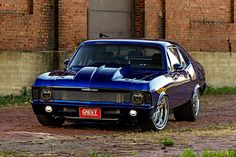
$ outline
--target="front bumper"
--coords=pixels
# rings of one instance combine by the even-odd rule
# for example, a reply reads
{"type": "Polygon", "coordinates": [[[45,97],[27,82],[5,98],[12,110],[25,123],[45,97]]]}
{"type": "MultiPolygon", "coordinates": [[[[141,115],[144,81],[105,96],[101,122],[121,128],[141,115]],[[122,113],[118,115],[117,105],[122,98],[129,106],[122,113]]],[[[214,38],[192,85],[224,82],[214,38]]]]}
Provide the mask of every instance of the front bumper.
{"type": "Polygon", "coordinates": [[[153,116],[154,107],[149,105],[145,106],[136,106],[132,105],[126,106],[104,105],[100,104],[92,105],[87,105],[83,104],[79,105],[60,103],[62,104],[56,103],[32,103],[32,107],[34,112],[36,115],[45,114],[51,114],[61,116],[63,116],[67,119],[72,120],[78,121],[76,120],[91,121],[123,121],[121,120],[130,121],[135,121],[142,122],[148,119],[151,119],[152,114],[153,116]],[[79,107],[100,108],[101,110],[101,118],[99,119],[88,119],[80,118],[79,109],[79,107]],[[53,110],[52,109],[52,113],[48,113],[44,110],[46,106],[51,106],[53,110]],[[132,116],[129,114],[130,110],[134,110],[137,111],[137,116],[132,116]]]}

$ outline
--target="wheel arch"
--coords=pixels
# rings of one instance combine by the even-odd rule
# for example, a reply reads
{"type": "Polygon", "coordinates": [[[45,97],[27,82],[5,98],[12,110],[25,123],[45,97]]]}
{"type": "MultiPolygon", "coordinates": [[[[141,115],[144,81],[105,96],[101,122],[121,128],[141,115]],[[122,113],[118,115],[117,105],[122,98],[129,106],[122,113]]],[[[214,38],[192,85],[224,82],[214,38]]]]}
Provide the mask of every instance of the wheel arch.
{"type": "Polygon", "coordinates": [[[200,94],[202,91],[202,89],[200,85],[198,83],[194,88],[192,92],[192,97],[197,89],[198,91],[199,89],[200,94]]]}
{"type": "Polygon", "coordinates": [[[159,95],[157,102],[158,103],[156,105],[160,104],[161,100],[163,97],[167,97],[169,100],[169,97],[166,92],[161,92],[159,95]]]}

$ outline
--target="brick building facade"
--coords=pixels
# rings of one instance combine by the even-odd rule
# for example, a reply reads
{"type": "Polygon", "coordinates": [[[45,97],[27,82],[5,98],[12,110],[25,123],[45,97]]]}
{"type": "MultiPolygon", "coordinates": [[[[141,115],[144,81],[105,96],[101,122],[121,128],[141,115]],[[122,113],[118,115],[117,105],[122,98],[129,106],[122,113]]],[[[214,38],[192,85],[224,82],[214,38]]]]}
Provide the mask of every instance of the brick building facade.
{"type": "MultiPolygon", "coordinates": [[[[236,51],[236,29],[235,25],[236,13],[235,15],[236,4],[235,0],[203,0],[199,1],[195,0],[133,0],[133,8],[132,29],[132,38],[163,38],[176,41],[184,45],[188,50],[203,51],[230,51],[229,44],[231,42],[232,51],[236,51]]],[[[88,39],[88,14],[89,0],[6,0],[0,0],[0,51],[11,50],[37,51],[48,50],[66,50],[70,51],[74,50],[78,43],[88,39]]]]}

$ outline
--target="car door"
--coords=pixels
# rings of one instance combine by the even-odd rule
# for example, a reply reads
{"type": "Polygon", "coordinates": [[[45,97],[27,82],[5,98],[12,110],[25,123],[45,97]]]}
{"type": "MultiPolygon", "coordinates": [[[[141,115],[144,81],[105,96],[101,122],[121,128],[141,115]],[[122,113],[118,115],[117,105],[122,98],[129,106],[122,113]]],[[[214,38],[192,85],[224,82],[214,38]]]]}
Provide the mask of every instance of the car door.
{"type": "Polygon", "coordinates": [[[191,81],[190,75],[189,74],[187,70],[188,66],[188,62],[187,64],[177,47],[173,46],[169,47],[168,46],[167,50],[169,69],[168,77],[170,77],[172,81],[172,82],[169,86],[167,93],[169,97],[170,105],[171,108],[174,108],[185,103],[189,100],[189,91],[191,94],[191,88],[189,85],[191,81]]]}
{"type": "Polygon", "coordinates": [[[179,54],[181,62],[184,68],[182,69],[187,73],[189,80],[185,85],[184,83],[186,92],[185,95],[186,95],[185,99],[186,97],[186,102],[190,100],[192,96],[194,88],[195,88],[198,83],[197,80],[197,76],[195,72],[194,68],[192,64],[188,58],[185,50],[182,48],[178,46],[177,47],[179,54]]]}

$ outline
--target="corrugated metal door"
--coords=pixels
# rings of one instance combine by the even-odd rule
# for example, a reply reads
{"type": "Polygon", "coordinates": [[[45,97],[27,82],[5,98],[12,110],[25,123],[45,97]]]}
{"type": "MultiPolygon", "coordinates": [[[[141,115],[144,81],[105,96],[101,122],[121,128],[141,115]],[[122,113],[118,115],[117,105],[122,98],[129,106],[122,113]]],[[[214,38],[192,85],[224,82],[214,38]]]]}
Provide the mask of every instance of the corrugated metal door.
{"type": "Polygon", "coordinates": [[[100,36],[99,34],[104,34],[110,37],[111,38],[130,38],[132,35],[132,26],[133,0],[89,0],[88,19],[88,34],[90,39],[97,38],[101,37],[100,36]]]}

